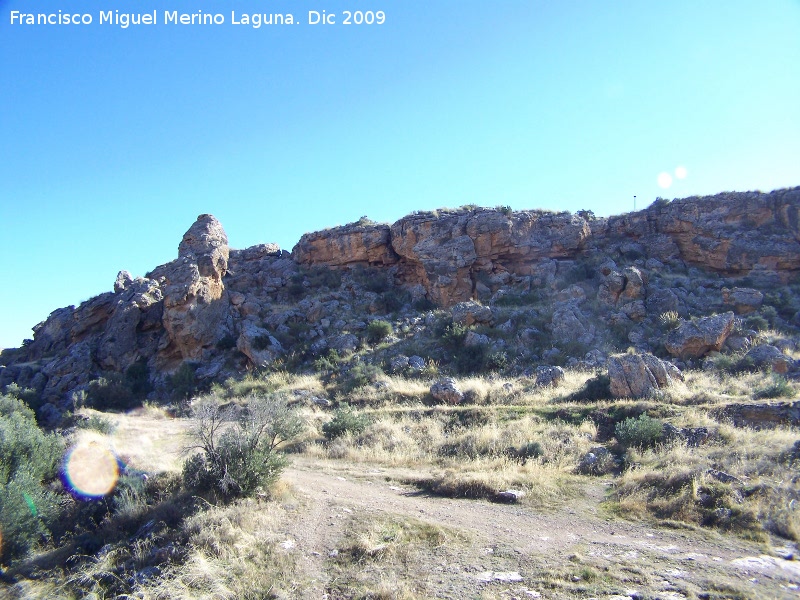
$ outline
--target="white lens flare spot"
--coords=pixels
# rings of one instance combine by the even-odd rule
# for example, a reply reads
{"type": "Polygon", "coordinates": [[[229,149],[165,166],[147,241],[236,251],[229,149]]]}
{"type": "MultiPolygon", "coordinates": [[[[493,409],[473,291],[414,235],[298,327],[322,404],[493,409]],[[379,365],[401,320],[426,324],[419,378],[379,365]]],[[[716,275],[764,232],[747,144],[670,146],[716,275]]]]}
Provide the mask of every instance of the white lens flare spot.
{"type": "Polygon", "coordinates": [[[96,442],[89,442],[88,444],[78,445],[69,452],[66,457],[63,471],[66,483],[70,490],[79,496],[87,498],[98,498],[108,494],[114,489],[119,475],[119,468],[117,459],[110,449],[96,442]]]}
{"type": "Polygon", "coordinates": [[[671,174],[663,172],[658,175],[657,179],[657,183],[660,188],[665,189],[669,188],[672,184],[673,180],[671,174]]]}
{"type": "Polygon", "coordinates": [[[682,166],[677,166],[674,173],[676,179],[680,179],[681,180],[686,178],[688,173],[686,167],[682,166]]]}

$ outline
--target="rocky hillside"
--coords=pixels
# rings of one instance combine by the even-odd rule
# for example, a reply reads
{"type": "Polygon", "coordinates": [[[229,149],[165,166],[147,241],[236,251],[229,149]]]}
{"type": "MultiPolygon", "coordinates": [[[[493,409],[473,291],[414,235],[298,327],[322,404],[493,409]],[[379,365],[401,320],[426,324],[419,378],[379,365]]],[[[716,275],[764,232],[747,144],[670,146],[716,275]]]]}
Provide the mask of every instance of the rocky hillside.
{"type": "Polygon", "coordinates": [[[79,305],[56,310],[34,329],[34,338],[21,348],[4,351],[0,360],[0,388],[27,388],[43,422],[56,422],[77,403],[130,405],[145,398],[162,399],[273,364],[300,370],[330,370],[332,378],[370,369],[399,370],[434,368],[443,372],[502,371],[519,374],[550,365],[605,366],[610,355],[632,347],[685,367],[732,353],[738,360],[757,345],[763,348],[749,359],[767,361],[777,370],[792,371],[795,363],[781,358],[800,327],[800,187],[770,192],[727,193],[669,201],[660,199],[643,211],[601,219],[586,210],[577,214],[468,207],[410,214],[391,225],[373,223],[364,217],[357,223],[304,235],[290,253],[268,243],[241,250],[230,249],[222,224],[212,215],[201,215],[180,241],[177,259],[138,278],[121,271],[111,290],[79,305]],[[766,341],[779,352],[764,350],[764,331],[783,332],[766,341]]]}

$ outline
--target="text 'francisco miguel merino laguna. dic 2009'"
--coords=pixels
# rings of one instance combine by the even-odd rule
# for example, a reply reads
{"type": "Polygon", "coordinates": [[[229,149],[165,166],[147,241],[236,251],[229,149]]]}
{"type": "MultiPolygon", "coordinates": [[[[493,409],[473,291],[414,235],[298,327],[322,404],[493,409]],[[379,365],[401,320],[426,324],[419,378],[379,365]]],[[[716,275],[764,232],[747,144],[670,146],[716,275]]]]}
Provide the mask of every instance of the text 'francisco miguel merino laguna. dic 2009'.
{"type": "MultiPolygon", "coordinates": [[[[96,16],[91,13],[70,13],[60,10],[50,13],[27,13],[15,10],[10,12],[10,25],[42,26],[63,25],[90,25],[95,24],[117,26],[124,29],[131,26],[146,25],[246,25],[256,29],[266,25],[298,25],[304,23],[289,13],[239,13],[231,11],[229,20],[223,13],[211,13],[200,10],[188,13],[168,10],[136,13],[125,13],[118,10],[99,11],[96,16]]],[[[356,11],[343,11],[339,14],[323,11],[309,11],[305,24],[312,25],[382,25],[387,21],[385,11],[360,10],[356,11]]]]}

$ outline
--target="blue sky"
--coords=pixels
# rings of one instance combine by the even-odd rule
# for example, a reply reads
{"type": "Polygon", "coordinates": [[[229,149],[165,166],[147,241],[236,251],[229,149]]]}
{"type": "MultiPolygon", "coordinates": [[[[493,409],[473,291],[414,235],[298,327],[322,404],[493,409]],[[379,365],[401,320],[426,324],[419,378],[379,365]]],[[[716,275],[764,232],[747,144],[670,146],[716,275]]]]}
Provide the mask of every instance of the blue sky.
{"type": "Polygon", "coordinates": [[[627,2],[461,1],[355,0],[351,2],[286,0],[0,0],[0,286],[0,347],[16,346],[53,310],[110,290],[120,269],[139,275],[176,257],[179,239],[198,214],[211,212],[223,222],[233,248],[273,241],[290,250],[303,233],[356,220],[362,215],[389,223],[412,211],[467,204],[594,211],[598,215],[616,214],[645,206],[658,196],[669,198],[733,190],[770,189],[800,185],[800,4],[799,0],[627,2]],[[155,25],[124,28],[98,24],[101,9],[134,12],[166,11],[222,13],[227,24],[218,26],[155,25]],[[91,13],[95,23],[84,26],[11,26],[11,12],[51,12],[91,13]],[[253,27],[230,24],[232,12],[291,12],[301,25],[253,27]],[[384,10],[384,25],[341,25],[342,10],[384,10]],[[314,26],[305,22],[309,9],[337,14],[338,25],[314,26]],[[672,177],[670,187],[658,186],[660,173],[672,177]]]}

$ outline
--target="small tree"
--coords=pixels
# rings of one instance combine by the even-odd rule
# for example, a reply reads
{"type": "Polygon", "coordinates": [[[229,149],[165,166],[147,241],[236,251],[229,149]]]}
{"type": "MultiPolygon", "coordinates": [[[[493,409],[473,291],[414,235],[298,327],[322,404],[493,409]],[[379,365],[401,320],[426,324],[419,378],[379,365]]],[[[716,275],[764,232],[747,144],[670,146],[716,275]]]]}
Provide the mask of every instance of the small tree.
{"type": "Polygon", "coordinates": [[[248,496],[260,488],[266,489],[277,480],[287,463],[285,457],[278,452],[278,447],[301,434],[304,424],[295,411],[289,407],[286,397],[279,394],[251,396],[242,410],[232,405],[221,406],[215,397],[208,397],[194,408],[194,423],[189,433],[194,443],[190,448],[202,451],[185,462],[183,471],[185,484],[190,487],[219,494],[225,499],[248,496]]]}
{"type": "Polygon", "coordinates": [[[388,322],[384,320],[373,320],[367,327],[366,333],[367,341],[372,344],[376,344],[391,335],[392,335],[393,331],[392,325],[388,322]]]}

